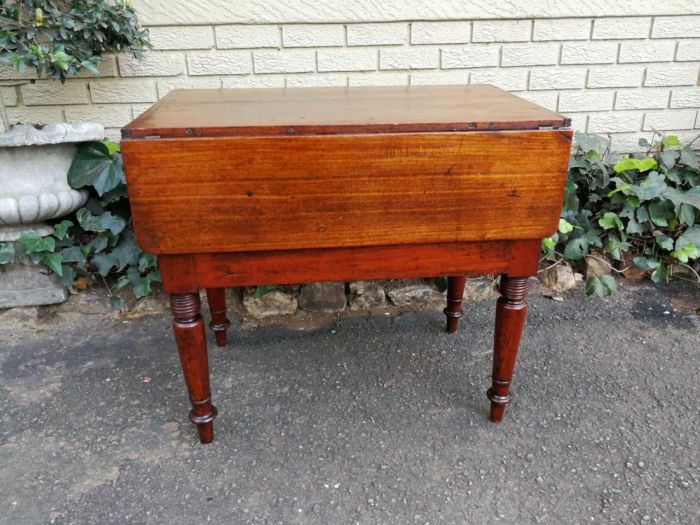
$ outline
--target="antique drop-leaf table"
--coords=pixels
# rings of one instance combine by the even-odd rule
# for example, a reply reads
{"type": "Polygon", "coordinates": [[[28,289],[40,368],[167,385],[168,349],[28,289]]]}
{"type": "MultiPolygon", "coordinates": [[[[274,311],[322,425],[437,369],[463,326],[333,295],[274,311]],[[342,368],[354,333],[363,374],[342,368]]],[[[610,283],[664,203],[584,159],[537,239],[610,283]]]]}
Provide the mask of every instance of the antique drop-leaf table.
{"type": "Polygon", "coordinates": [[[216,411],[211,399],[204,323],[200,313],[199,289],[206,289],[217,345],[224,346],[227,340],[225,287],[448,275],[447,332],[456,331],[467,274],[502,274],[496,316],[492,385],[488,392],[492,421],[500,421],[510,397],[510,386],[525,317],[528,277],[536,273],[541,239],[556,231],[572,139],[568,119],[489,85],[467,86],[185,90],[173,91],[123,129],[122,149],[137,240],[145,251],[158,255],[164,291],[170,293],[175,337],[193,409],[190,416],[203,443],[211,442],[216,411]]]}

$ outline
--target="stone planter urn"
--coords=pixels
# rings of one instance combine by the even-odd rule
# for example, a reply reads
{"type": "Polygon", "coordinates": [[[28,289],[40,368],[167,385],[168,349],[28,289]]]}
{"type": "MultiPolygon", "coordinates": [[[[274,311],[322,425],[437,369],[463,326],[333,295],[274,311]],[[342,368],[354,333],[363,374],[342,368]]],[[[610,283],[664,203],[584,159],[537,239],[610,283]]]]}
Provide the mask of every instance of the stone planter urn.
{"type": "MultiPolygon", "coordinates": [[[[89,196],[86,190],[75,190],[68,185],[67,175],[76,151],[76,143],[104,139],[104,129],[102,125],[94,123],[69,124],[57,123],[38,129],[30,125],[14,125],[8,132],[0,133],[0,242],[15,242],[25,233],[35,232],[42,236],[53,234],[53,228],[43,221],[60,218],[73,212],[83,205],[89,196]]],[[[15,260],[12,264],[4,265],[0,270],[0,308],[58,303],[66,300],[67,294],[54,275],[50,275],[48,269],[34,265],[25,260],[15,260]]]]}

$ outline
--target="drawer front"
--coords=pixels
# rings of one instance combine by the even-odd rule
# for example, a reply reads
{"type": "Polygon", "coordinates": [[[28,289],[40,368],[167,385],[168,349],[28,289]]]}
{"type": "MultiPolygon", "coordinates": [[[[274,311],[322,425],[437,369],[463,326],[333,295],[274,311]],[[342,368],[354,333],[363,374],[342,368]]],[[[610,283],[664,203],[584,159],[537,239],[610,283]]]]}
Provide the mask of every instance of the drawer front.
{"type": "Polygon", "coordinates": [[[125,140],[121,143],[137,240],[147,252],[158,254],[229,252],[444,242],[543,238],[555,231],[561,206],[571,143],[570,130],[485,132],[205,138],[125,140]]]}

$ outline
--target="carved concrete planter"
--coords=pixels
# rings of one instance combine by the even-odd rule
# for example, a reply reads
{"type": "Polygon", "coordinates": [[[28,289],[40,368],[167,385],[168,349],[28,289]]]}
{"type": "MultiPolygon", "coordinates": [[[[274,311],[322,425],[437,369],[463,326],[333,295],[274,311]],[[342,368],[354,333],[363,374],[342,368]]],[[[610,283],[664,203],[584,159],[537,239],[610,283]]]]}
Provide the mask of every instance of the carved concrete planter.
{"type": "MultiPolygon", "coordinates": [[[[104,129],[102,125],[93,123],[70,124],[58,123],[38,129],[30,125],[14,125],[7,133],[0,133],[0,242],[11,242],[32,231],[44,236],[49,235],[54,229],[43,221],[59,218],[75,211],[87,201],[87,191],[73,189],[68,185],[67,174],[76,150],[76,143],[104,139],[104,129]]],[[[47,270],[36,266],[30,272],[25,261],[16,261],[17,264],[6,266],[0,276],[0,308],[55,303],[66,299],[65,291],[52,276],[46,276],[47,270]]]]}

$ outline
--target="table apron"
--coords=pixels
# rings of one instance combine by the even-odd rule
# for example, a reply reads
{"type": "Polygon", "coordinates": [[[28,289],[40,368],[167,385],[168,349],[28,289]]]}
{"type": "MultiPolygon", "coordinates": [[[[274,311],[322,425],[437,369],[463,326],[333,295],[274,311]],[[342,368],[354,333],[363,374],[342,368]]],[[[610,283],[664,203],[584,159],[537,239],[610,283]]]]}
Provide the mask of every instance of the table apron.
{"type": "Polygon", "coordinates": [[[441,243],[321,249],[287,250],[252,252],[161,255],[159,261],[164,290],[169,293],[188,293],[204,288],[211,288],[335,281],[416,278],[439,276],[458,276],[482,274],[506,274],[512,277],[522,277],[536,274],[541,248],[541,240],[529,240],[441,243]]]}

